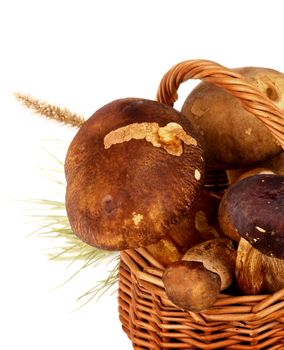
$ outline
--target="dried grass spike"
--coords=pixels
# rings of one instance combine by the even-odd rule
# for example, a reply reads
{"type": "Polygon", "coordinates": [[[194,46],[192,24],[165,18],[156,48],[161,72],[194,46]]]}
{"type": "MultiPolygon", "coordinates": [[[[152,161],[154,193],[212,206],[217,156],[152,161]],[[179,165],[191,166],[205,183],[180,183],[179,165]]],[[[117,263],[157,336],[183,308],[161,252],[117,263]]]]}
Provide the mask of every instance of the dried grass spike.
{"type": "Polygon", "coordinates": [[[20,93],[16,92],[15,96],[23,105],[41,115],[45,117],[70,126],[80,128],[85,121],[83,117],[77,114],[70,112],[68,109],[59,107],[45,102],[37,99],[27,94],[20,93]]]}

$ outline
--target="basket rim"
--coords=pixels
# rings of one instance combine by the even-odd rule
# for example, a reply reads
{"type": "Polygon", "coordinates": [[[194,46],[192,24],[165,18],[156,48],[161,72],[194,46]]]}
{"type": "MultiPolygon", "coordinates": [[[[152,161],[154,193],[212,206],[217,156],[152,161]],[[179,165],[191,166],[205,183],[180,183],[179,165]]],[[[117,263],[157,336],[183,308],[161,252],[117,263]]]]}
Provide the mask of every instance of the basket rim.
{"type": "Polygon", "coordinates": [[[271,294],[245,295],[232,295],[220,293],[215,303],[208,309],[197,313],[182,309],[169,300],[165,292],[165,288],[162,279],[162,274],[165,269],[150,253],[146,248],[137,248],[123,251],[120,252],[121,265],[131,273],[132,277],[131,281],[149,293],[150,293],[153,299],[159,299],[163,305],[171,310],[177,310],[188,313],[199,323],[214,322],[229,322],[233,321],[240,322],[257,322],[261,320],[270,320],[282,318],[284,323],[284,288],[271,294]]]}

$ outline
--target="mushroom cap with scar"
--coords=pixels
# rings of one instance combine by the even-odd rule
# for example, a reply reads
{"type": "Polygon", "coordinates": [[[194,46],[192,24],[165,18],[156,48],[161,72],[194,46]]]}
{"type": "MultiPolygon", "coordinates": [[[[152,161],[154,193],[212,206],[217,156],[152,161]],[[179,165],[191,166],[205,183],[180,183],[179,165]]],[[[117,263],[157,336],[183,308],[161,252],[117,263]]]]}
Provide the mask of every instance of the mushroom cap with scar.
{"type": "Polygon", "coordinates": [[[252,246],[268,256],[284,259],[284,176],[269,174],[260,174],[245,178],[230,186],[226,193],[224,201],[221,206],[223,213],[222,217],[225,218],[226,224],[223,229],[226,234],[226,229],[246,239],[252,246]]]}
{"type": "Polygon", "coordinates": [[[154,101],[136,98],[126,98],[111,102],[100,109],[82,125],[69,147],[65,163],[65,171],[67,183],[66,198],[67,213],[72,228],[79,238],[89,244],[103,249],[120,250],[144,246],[155,243],[170,234],[171,228],[182,218],[193,211],[199,189],[202,187],[204,170],[202,151],[197,135],[191,124],[182,114],[170,107],[154,101]]]}

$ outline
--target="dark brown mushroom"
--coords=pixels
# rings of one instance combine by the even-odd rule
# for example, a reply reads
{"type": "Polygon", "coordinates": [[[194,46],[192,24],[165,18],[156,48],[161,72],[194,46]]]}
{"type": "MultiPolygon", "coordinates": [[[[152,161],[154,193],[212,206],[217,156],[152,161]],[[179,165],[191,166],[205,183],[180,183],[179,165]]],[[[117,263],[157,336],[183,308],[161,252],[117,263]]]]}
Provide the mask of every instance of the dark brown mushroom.
{"type": "Polygon", "coordinates": [[[220,206],[220,224],[223,230],[228,236],[237,240],[241,237],[245,238],[252,246],[268,256],[279,258],[284,258],[284,176],[269,174],[261,174],[244,178],[229,187],[220,206]]]}
{"type": "Polygon", "coordinates": [[[169,299],[175,304],[184,309],[196,312],[206,309],[212,305],[216,300],[220,291],[229,287],[233,283],[236,253],[233,247],[232,241],[226,238],[217,238],[199,244],[189,249],[183,257],[183,259],[172,264],[165,270],[162,278],[164,283],[166,293],[169,299]]]}
{"type": "Polygon", "coordinates": [[[267,174],[275,174],[274,172],[268,169],[264,168],[255,168],[246,171],[242,170],[233,170],[227,171],[229,183],[229,188],[225,192],[222,198],[219,206],[218,215],[218,219],[222,232],[233,240],[237,242],[240,240],[240,235],[237,231],[231,224],[230,217],[228,212],[227,203],[227,196],[230,191],[232,185],[241,180],[248,177],[256,175],[267,174]]]}
{"type": "Polygon", "coordinates": [[[65,165],[65,170],[67,182],[66,201],[67,214],[72,228],[79,238],[89,244],[103,249],[118,250],[150,245],[164,238],[171,240],[179,246],[186,247],[191,238],[190,233],[171,229],[188,215],[193,215],[197,196],[203,182],[204,165],[200,144],[192,125],[183,115],[170,107],[154,101],[135,98],[127,98],[114,101],[104,106],[85,122],[74,138],[68,150],[65,165]]]}

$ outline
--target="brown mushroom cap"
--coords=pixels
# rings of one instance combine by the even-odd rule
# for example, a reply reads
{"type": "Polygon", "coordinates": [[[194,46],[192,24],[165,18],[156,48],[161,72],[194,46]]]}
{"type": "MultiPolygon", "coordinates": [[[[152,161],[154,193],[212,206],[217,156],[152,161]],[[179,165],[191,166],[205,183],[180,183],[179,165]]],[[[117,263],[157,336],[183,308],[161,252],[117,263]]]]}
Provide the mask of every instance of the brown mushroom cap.
{"type": "Polygon", "coordinates": [[[202,151],[196,134],[191,124],[183,115],[172,108],[154,101],[135,98],[126,98],[109,103],[100,109],[84,123],[74,138],[68,150],[65,165],[67,183],[66,202],[67,213],[72,228],[79,238],[91,245],[104,249],[119,250],[152,244],[169,235],[170,228],[187,213],[191,213],[195,205],[197,194],[203,182],[203,164],[202,151]],[[179,126],[178,132],[182,131],[181,140],[177,134],[171,134],[171,129],[163,126],[179,126]],[[178,155],[173,155],[171,147],[178,147],[179,151],[178,155]]]}
{"type": "Polygon", "coordinates": [[[229,213],[228,209],[227,196],[230,191],[232,185],[237,182],[247,177],[263,174],[275,174],[273,171],[265,168],[254,168],[249,170],[247,169],[241,169],[231,170],[227,171],[227,173],[230,185],[224,193],[219,206],[218,214],[218,218],[219,224],[221,228],[225,235],[229,237],[233,240],[237,242],[239,241],[241,237],[239,233],[231,223],[230,213],[229,213]]]}
{"type": "MultiPolygon", "coordinates": [[[[206,163],[209,167],[214,168],[232,169],[249,167],[253,165],[271,158],[279,153],[282,149],[276,142],[269,131],[262,122],[258,120],[255,116],[244,109],[239,100],[231,95],[223,89],[209,83],[201,83],[189,94],[182,107],[182,113],[187,116],[204,139],[205,157],[206,163]]],[[[257,87],[260,91],[274,102],[280,109],[284,110],[284,74],[272,69],[256,67],[245,67],[234,69],[246,78],[245,79],[257,87]]]]}
{"type": "Polygon", "coordinates": [[[182,260],[173,263],[165,270],[162,278],[165,286],[165,290],[167,295],[172,302],[183,309],[198,312],[207,308],[215,302],[219,293],[221,285],[221,280],[218,274],[208,270],[204,266],[202,262],[196,261],[186,261],[182,260]]]}
{"type": "Polygon", "coordinates": [[[209,308],[216,300],[220,291],[225,289],[231,285],[233,280],[236,256],[236,252],[233,248],[232,241],[227,238],[216,238],[198,244],[190,248],[184,255],[181,261],[178,261],[168,266],[164,272],[162,277],[164,284],[166,293],[169,299],[174,303],[184,309],[197,312],[209,308]]]}
{"type": "Polygon", "coordinates": [[[215,238],[198,244],[189,249],[184,255],[182,259],[188,261],[198,261],[202,262],[205,268],[210,271],[217,273],[221,281],[220,290],[223,290],[227,288],[232,284],[234,272],[236,257],[236,252],[234,248],[231,240],[227,238],[215,238]]]}
{"type": "MultiPolygon", "coordinates": [[[[268,256],[279,258],[284,258],[284,176],[266,174],[247,177],[236,183],[230,186],[226,193],[226,206],[222,206],[225,213],[227,223],[236,234],[241,236],[247,240],[252,246],[268,256]]],[[[224,232],[227,233],[225,228],[223,227],[224,232]]]]}

